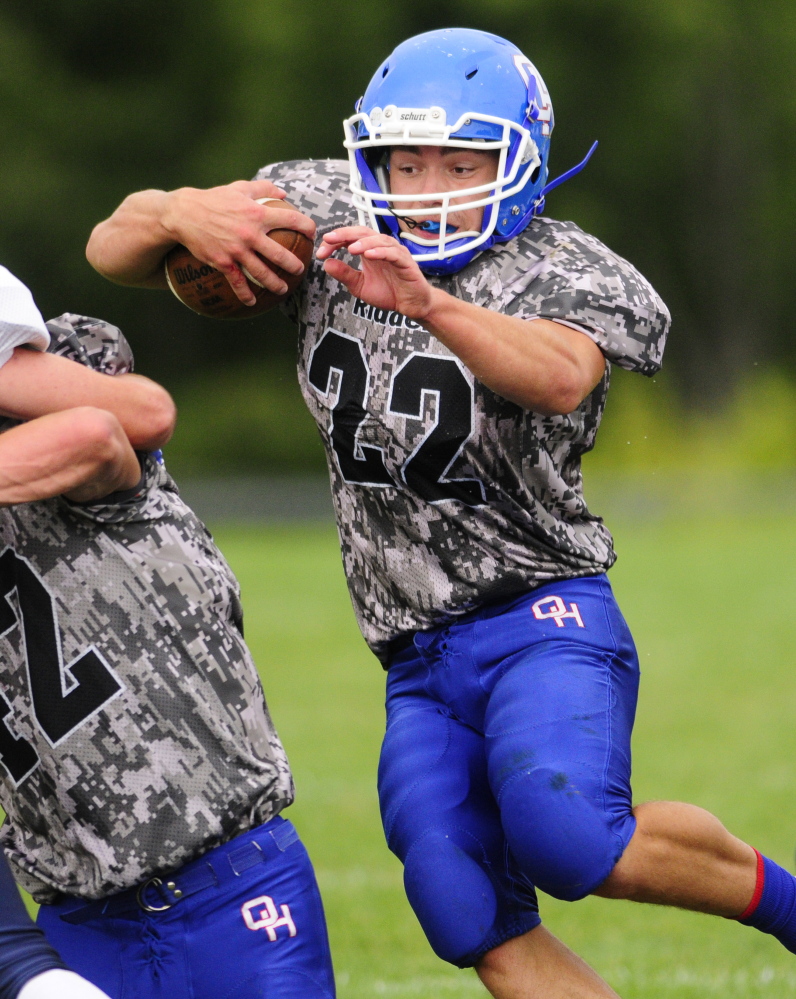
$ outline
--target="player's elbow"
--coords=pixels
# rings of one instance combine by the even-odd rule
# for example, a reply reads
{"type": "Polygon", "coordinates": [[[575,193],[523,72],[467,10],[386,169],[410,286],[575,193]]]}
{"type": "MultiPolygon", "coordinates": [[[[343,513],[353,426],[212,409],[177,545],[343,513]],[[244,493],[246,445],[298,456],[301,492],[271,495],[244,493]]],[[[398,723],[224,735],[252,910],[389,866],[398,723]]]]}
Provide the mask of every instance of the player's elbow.
{"type": "Polygon", "coordinates": [[[73,447],[80,456],[88,478],[104,477],[112,473],[129,449],[127,438],[117,418],[108,411],[91,407],[80,407],[71,411],[70,418],[69,433],[73,447]]]}
{"type": "Polygon", "coordinates": [[[89,407],[80,407],[69,412],[68,433],[73,456],[72,461],[73,478],[64,494],[70,499],[79,502],[89,502],[97,500],[119,490],[132,488],[140,479],[140,467],[136,456],[118,419],[112,414],[106,411],[89,407]]]}
{"type": "Polygon", "coordinates": [[[155,450],[163,447],[171,438],[175,429],[177,413],[176,406],[170,394],[162,387],[153,382],[148,387],[144,404],[142,408],[140,433],[143,439],[140,444],[133,444],[145,450],[155,450]]]}
{"type": "Polygon", "coordinates": [[[586,384],[578,371],[569,368],[565,368],[550,377],[545,386],[543,396],[533,408],[538,412],[546,416],[568,415],[577,409],[592,389],[592,386],[586,384]]]}
{"type": "Polygon", "coordinates": [[[88,262],[97,272],[107,277],[103,266],[101,248],[104,222],[100,222],[94,228],[91,233],[85,249],[85,255],[88,262]]]}

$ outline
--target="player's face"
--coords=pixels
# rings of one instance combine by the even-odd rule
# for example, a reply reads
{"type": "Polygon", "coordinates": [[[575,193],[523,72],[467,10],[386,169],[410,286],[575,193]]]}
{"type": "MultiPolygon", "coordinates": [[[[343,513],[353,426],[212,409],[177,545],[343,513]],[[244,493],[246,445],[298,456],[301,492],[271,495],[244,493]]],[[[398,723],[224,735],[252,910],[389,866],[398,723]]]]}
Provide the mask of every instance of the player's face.
{"type": "MultiPolygon", "coordinates": [[[[396,194],[423,194],[442,193],[474,187],[495,180],[497,175],[498,152],[465,149],[424,146],[402,146],[391,149],[389,163],[391,193],[396,194]]],[[[480,232],[483,215],[483,207],[450,212],[447,218],[448,230],[480,232]]],[[[411,217],[419,225],[425,221],[439,222],[439,213],[434,214],[433,208],[441,204],[441,200],[402,203],[395,210],[400,217],[402,208],[429,208],[429,216],[417,215],[411,217]]],[[[415,236],[437,241],[439,234],[416,227],[412,230],[415,236]]],[[[476,200],[472,197],[451,199],[451,205],[476,200]]],[[[399,225],[404,231],[409,227],[399,217],[399,225]]]]}

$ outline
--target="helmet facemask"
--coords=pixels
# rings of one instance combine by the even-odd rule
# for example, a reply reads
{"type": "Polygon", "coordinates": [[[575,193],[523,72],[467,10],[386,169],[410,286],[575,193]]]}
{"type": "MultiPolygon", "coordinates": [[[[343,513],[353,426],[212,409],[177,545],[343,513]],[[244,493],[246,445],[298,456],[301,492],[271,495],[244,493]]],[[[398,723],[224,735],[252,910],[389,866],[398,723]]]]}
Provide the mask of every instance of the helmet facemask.
{"type": "MultiPolygon", "coordinates": [[[[478,250],[496,242],[496,230],[501,219],[501,205],[527,189],[539,176],[542,166],[540,151],[529,130],[516,122],[483,113],[467,112],[448,125],[443,107],[405,108],[389,105],[384,108],[372,108],[370,113],[361,111],[344,122],[351,175],[353,202],[362,223],[400,239],[423,268],[429,272],[448,273],[460,269],[478,250]],[[401,146],[476,149],[480,152],[494,151],[497,155],[496,179],[475,186],[430,193],[395,194],[391,191],[388,164],[389,150],[401,146]],[[483,208],[480,231],[471,230],[450,232],[448,220],[453,213],[483,208]],[[418,217],[436,220],[438,230],[436,239],[425,238],[412,232],[412,220],[418,217]],[[398,225],[399,217],[408,228],[398,225]]],[[[422,225],[426,233],[433,231],[433,223],[422,225]]],[[[503,228],[512,221],[503,219],[503,228]]]]}

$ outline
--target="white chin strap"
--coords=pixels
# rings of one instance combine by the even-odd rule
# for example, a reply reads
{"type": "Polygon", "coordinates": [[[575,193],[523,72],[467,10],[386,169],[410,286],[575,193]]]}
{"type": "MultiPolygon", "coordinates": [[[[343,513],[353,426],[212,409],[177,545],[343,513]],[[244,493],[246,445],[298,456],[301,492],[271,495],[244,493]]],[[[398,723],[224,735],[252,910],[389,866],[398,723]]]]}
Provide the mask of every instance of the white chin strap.
{"type": "Polygon", "coordinates": [[[28,288],[6,268],[0,265],[0,367],[10,359],[14,348],[26,344],[30,345],[40,350],[46,350],[50,342],[50,337],[41,314],[28,288]]]}
{"type": "Polygon", "coordinates": [[[58,969],[54,969],[43,973],[30,980],[19,993],[18,999],[110,999],[107,995],[95,986],[73,972],[58,969]]]}

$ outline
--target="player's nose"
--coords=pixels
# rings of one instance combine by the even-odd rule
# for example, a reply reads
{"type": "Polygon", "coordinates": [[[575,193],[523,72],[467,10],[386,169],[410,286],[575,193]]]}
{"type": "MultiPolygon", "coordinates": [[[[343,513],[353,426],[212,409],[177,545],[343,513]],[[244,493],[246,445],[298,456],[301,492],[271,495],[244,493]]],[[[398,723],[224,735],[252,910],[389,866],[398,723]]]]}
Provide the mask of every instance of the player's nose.
{"type": "MultiPolygon", "coordinates": [[[[447,190],[447,186],[445,182],[446,178],[445,172],[440,169],[436,169],[432,167],[424,172],[421,193],[426,194],[431,194],[439,192],[443,192],[447,190]]],[[[440,200],[435,200],[433,204],[440,204],[440,200]]]]}

